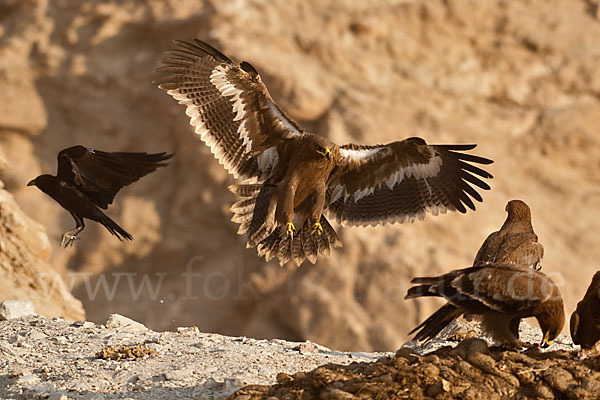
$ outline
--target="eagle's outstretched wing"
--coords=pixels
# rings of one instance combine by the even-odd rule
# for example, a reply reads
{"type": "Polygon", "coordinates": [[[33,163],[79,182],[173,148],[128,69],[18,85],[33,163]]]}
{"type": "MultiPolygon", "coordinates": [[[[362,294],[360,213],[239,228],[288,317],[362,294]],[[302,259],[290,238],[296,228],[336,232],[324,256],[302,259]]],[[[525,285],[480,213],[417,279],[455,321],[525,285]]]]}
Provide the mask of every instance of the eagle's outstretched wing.
{"type": "Polygon", "coordinates": [[[157,82],[161,88],[187,107],[186,113],[191,119],[190,124],[195,127],[195,131],[210,148],[215,157],[235,178],[240,177],[244,179],[266,177],[279,160],[276,147],[281,141],[301,135],[302,131],[273,101],[256,70],[247,61],[238,65],[220,52],[202,41],[195,39],[193,43],[182,41],[176,41],[178,47],[169,52],[169,56],[162,60],[163,65],[156,70],[160,75],[157,82]]]}
{"type": "Polygon", "coordinates": [[[492,160],[461,152],[473,149],[477,145],[429,145],[421,138],[409,138],[404,140],[384,145],[367,146],[351,144],[340,147],[342,159],[328,180],[328,215],[344,225],[376,225],[424,218],[427,211],[433,214],[444,213],[448,210],[466,212],[466,206],[475,211],[472,199],[482,202],[482,197],[471,184],[485,190],[490,189],[489,185],[477,177],[492,178],[491,174],[472,164],[491,164],[492,160]]]}
{"type": "Polygon", "coordinates": [[[105,209],[112,203],[115,196],[121,188],[134,182],[160,167],[167,165],[164,161],[168,160],[174,154],[160,153],[151,154],[140,152],[105,152],[78,145],[61,150],[58,154],[58,163],[57,178],[76,187],[98,206],[105,209]]]}

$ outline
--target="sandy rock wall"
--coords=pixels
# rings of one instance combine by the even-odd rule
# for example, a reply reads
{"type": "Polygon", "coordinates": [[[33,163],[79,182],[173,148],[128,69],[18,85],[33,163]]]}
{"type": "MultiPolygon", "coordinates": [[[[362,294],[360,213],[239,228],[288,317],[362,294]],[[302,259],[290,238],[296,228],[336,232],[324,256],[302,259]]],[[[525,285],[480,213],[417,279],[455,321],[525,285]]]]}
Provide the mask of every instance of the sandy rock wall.
{"type": "Polygon", "coordinates": [[[85,315],[81,302],[72,295],[59,274],[49,264],[51,247],[44,229],[37,223],[26,216],[18,207],[10,193],[3,189],[3,184],[0,180],[0,279],[2,283],[2,290],[0,294],[0,301],[15,299],[29,300],[35,306],[35,311],[48,317],[60,317],[75,320],[83,319],[85,315]]]}
{"type": "Polygon", "coordinates": [[[334,348],[360,350],[395,350],[404,340],[408,331],[438,305],[431,301],[403,301],[409,278],[418,274],[438,273],[469,264],[486,235],[501,225],[507,200],[523,198],[532,208],[534,227],[546,249],[544,270],[562,281],[567,310],[570,314],[597,269],[600,250],[594,233],[600,229],[600,132],[600,24],[596,3],[590,0],[534,0],[522,2],[463,0],[441,1],[263,1],[79,1],[8,0],[0,6],[0,92],[0,151],[7,162],[1,165],[0,177],[28,215],[46,228],[52,248],[51,265],[75,286],[74,294],[82,300],[89,319],[102,322],[113,311],[131,316],[157,330],[187,325],[225,334],[314,340],[334,348]],[[417,135],[432,143],[478,143],[477,153],[497,161],[488,169],[494,174],[493,187],[476,213],[427,217],[426,223],[372,228],[337,228],[345,247],[314,265],[281,268],[274,263],[266,264],[237,236],[227,208],[234,199],[225,187],[233,181],[192,133],[183,109],[152,84],[158,60],[174,39],[189,39],[195,36],[207,40],[238,60],[248,60],[260,71],[274,98],[306,129],[340,142],[380,143],[417,135]],[[176,151],[172,164],[122,191],[109,214],[136,238],[125,245],[91,223],[74,249],[58,250],[59,236],[73,225],[71,217],[42,193],[24,184],[41,171],[55,171],[58,150],[77,143],[108,150],[176,151]]]}

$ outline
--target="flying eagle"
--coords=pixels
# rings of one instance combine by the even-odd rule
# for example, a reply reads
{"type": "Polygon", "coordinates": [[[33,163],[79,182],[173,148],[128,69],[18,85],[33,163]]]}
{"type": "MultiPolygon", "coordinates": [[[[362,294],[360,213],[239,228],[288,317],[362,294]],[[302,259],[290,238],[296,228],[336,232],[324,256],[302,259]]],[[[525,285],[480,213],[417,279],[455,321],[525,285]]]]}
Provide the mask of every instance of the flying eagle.
{"type": "Polygon", "coordinates": [[[132,236],[100,210],[108,208],[117,193],[121,188],[134,182],[160,167],[167,165],[164,161],[168,160],[174,154],[158,153],[154,154],[125,152],[106,152],[78,145],[61,150],[58,154],[58,167],[56,176],[47,174],[41,175],[30,181],[26,186],[36,186],[70,212],[76,223],[75,228],[63,234],[61,246],[68,247],[74,242],[85,227],[84,218],[101,223],[108,231],[120,240],[133,240],[132,236]]]}
{"type": "Polygon", "coordinates": [[[417,285],[409,289],[404,299],[432,296],[445,298],[448,302],[409,333],[417,332],[415,340],[431,340],[453,320],[463,314],[480,315],[483,329],[491,335],[494,340],[505,345],[520,346],[518,329],[521,319],[534,316],[537,320],[543,333],[542,346],[549,345],[561,331],[565,320],[563,301],[559,289],[553,281],[541,272],[531,269],[529,266],[501,263],[455,270],[441,276],[415,278],[410,282],[417,285]]]}
{"type": "Polygon", "coordinates": [[[538,242],[538,238],[533,229],[531,221],[531,213],[530,209],[526,203],[520,200],[512,200],[507,203],[505,210],[509,214],[500,230],[492,233],[488,236],[477,253],[473,265],[483,265],[491,263],[509,263],[527,265],[537,270],[541,270],[541,264],[544,252],[542,244],[538,242]]]}
{"type": "Polygon", "coordinates": [[[570,320],[570,332],[574,344],[578,344],[585,349],[591,349],[600,339],[600,272],[596,272],[589,287],[588,288],[584,297],[577,305],[576,309],[572,314],[570,320]]]}
{"type": "Polygon", "coordinates": [[[242,198],[232,206],[233,221],[241,224],[237,233],[248,236],[248,247],[257,247],[258,253],[268,261],[277,256],[281,265],[291,260],[298,266],[307,258],[313,264],[319,254],[328,255],[331,247],[341,247],[341,242],[325,215],[343,225],[361,226],[410,221],[424,218],[427,211],[435,215],[451,210],[466,213],[466,207],[476,210],[471,198],[481,202],[482,198],[472,185],[488,191],[489,185],[478,177],[492,178],[491,174],[473,164],[491,164],[492,160],[463,152],[472,149],[477,145],[428,145],[423,139],[415,137],[383,145],[348,144],[340,146],[321,136],[305,132],[274,102],[256,69],[247,62],[237,64],[208,44],[196,39],[192,42],[176,41],[177,48],[169,51],[157,71],[160,75],[157,81],[160,87],[186,107],[186,111],[196,132],[227,171],[244,182],[230,187],[231,191],[242,198]]]}

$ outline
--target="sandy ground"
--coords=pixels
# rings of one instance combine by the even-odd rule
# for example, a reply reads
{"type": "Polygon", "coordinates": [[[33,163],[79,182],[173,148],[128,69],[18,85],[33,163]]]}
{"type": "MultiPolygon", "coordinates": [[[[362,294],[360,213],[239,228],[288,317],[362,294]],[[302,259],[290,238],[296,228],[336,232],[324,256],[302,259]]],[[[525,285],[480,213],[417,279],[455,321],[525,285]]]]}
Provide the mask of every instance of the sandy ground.
{"type": "MultiPolygon", "coordinates": [[[[340,352],[309,342],[291,342],[283,340],[259,340],[243,337],[231,337],[200,332],[196,327],[178,328],[176,332],[155,332],[136,322],[115,314],[103,326],[87,321],[71,322],[58,318],[31,316],[0,322],[0,398],[12,399],[49,398],[59,400],[61,395],[71,399],[217,399],[226,398],[247,385],[261,385],[264,389],[295,373],[307,373],[323,365],[343,366],[352,363],[359,366],[373,363],[379,359],[392,360],[395,353],[340,352]]],[[[399,352],[405,354],[421,355],[457,346],[457,340],[480,332],[465,323],[454,323],[440,335],[447,340],[434,340],[424,348],[408,341],[399,352]]],[[[558,351],[569,352],[574,349],[569,337],[562,334],[548,350],[548,355],[558,351]]],[[[521,338],[532,343],[540,343],[540,330],[523,323],[521,338]]]]}
{"type": "Polygon", "coordinates": [[[58,318],[47,319],[38,315],[0,322],[0,399],[43,398],[64,395],[71,399],[216,399],[225,398],[240,387],[250,384],[273,384],[278,373],[282,372],[290,374],[310,370],[325,363],[348,364],[355,361],[372,362],[390,353],[356,353],[335,351],[309,342],[298,343],[281,340],[258,340],[242,337],[230,337],[199,332],[197,328],[181,328],[176,332],[153,332],[140,325],[119,323],[107,323],[110,327],[89,322],[72,323],[58,318]],[[132,360],[100,359],[99,354],[105,348],[105,354],[117,354],[121,346],[139,346],[147,351],[132,360]]]}

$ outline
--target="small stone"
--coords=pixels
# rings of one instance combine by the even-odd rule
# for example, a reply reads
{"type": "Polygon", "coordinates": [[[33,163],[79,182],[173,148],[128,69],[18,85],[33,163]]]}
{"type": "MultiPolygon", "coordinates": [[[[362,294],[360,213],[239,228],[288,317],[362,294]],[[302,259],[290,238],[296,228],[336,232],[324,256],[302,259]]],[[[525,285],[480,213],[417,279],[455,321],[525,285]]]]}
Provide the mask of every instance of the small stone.
{"type": "Polygon", "coordinates": [[[7,300],[0,303],[0,320],[8,320],[28,316],[32,316],[37,315],[34,307],[32,303],[28,301],[12,300],[7,300]]]}
{"type": "Polygon", "coordinates": [[[19,385],[28,385],[37,383],[41,380],[35,375],[34,375],[30,372],[24,372],[22,375],[17,378],[16,383],[19,385]]]}
{"type": "Polygon", "coordinates": [[[94,393],[87,395],[84,397],[82,398],[85,400],[101,400],[105,398],[102,394],[94,393]]]}
{"type": "Polygon", "coordinates": [[[0,353],[8,355],[15,356],[16,354],[14,349],[12,345],[9,343],[5,341],[0,341],[0,353]]]}
{"type": "Polygon", "coordinates": [[[191,378],[193,371],[189,369],[179,369],[181,370],[177,370],[166,372],[164,375],[166,380],[173,381],[181,380],[185,380],[191,378]]]}
{"type": "Polygon", "coordinates": [[[320,396],[320,399],[325,400],[350,400],[355,398],[355,396],[350,393],[344,391],[339,389],[334,389],[328,388],[330,389],[326,389],[320,396]]]}
{"type": "Polygon", "coordinates": [[[318,349],[317,345],[308,340],[307,341],[298,345],[295,349],[296,350],[303,354],[313,353],[318,351],[318,349]]]}
{"type": "Polygon", "coordinates": [[[146,344],[146,347],[153,350],[157,352],[160,352],[163,348],[163,346],[159,344],[155,343],[150,343],[146,344]]]}
{"type": "Polygon", "coordinates": [[[111,314],[108,319],[106,323],[106,328],[117,328],[135,331],[146,331],[149,329],[142,324],[131,319],[118,314],[111,314]]]}
{"type": "Polygon", "coordinates": [[[69,343],[68,339],[64,336],[56,336],[58,337],[53,337],[51,340],[56,343],[59,344],[65,344],[69,343]]]}
{"type": "Polygon", "coordinates": [[[133,376],[128,379],[128,382],[132,384],[137,384],[135,383],[149,381],[153,378],[152,377],[150,374],[146,373],[142,373],[133,376]]]}
{"type": "Polygon", "coordinates": [[[69,400],[69,398],[65,395],[61,393],[53,393],[46,399],[49,400],[69,400]]]}
{"type": "Polygon", "coordinates": [[[94,328],[96,325],[96,324],[90,321],[77,321],[72,324],[71,325],[71,326],[76,327],[80,327],[86,329],[94,328]]]}
{"type": "Polygon", "coordinates": [[[191,327],[177,327],[176,330],[179,333],[190,333],[195,334],[199,333],[199,328],[195,326],[191,327]]]}
{"type": "Polygon", "coordinates": [[[29,333],[29,338],[35,340],[43,340],[47,338],[49,336],[47,335],[38,329],[31,329],[29,333]]]}
{"type": "Polygon", "coordinates": [[[40,383],[36,384],[24,385],[23,389],[27,398],[33,398],[46,397],[47,394],[55,390],[54,386],[50,383],[40,383]]]}

